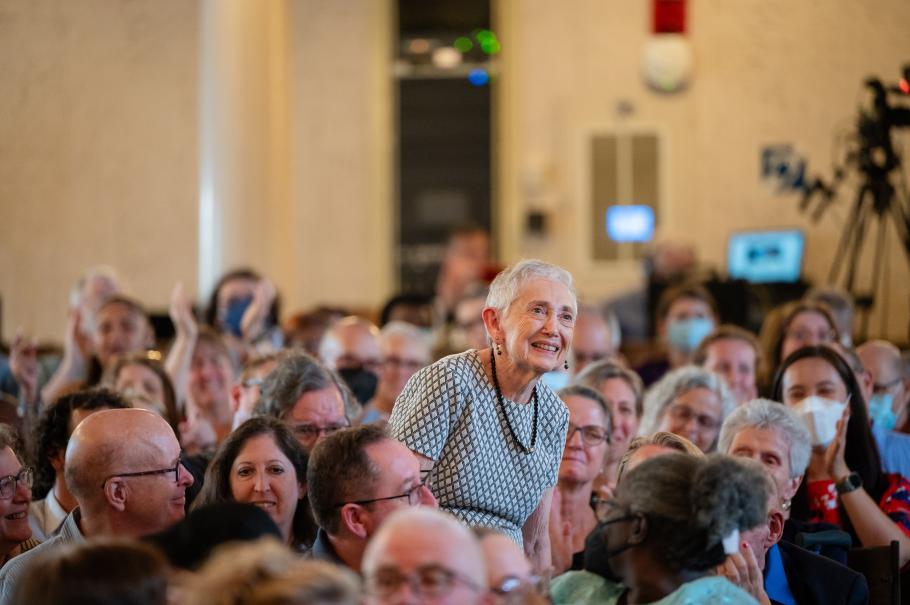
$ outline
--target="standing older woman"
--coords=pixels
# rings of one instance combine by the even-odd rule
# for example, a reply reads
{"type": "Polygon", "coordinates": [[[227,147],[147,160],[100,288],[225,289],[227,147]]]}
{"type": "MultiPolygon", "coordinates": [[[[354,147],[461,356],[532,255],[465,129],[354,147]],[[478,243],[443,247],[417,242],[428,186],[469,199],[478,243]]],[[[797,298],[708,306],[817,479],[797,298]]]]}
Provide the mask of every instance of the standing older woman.
{"type": "Polygon", "coordinates": [[[569,427],[559,472],[557,491],[550,517],[550,536],[554,568],[558,572],[571,568],[580,568],[587,535],[593,530],[597,523],[591,504],[594,483],[604,463],[610,442],[611,416],[605,400],[593,389],[578,384],[560,390],[558,394],[569,410],[569,427]]]}
{"type": "Polygon", "coordinates": [[[482,316],[493,347],[446,357],[414,375],[396,403],[390,421],[392,434],[416,453],[428,474],[427,482],[442,507],[471,526],[484,525],[497,528],[524,547],[538,571],[551,565],[547,520],[564,448],[568,419],[566,407],[539,377],[565,364],[572,340],[577,304],[570,273],[560,268],[537,260],[524,260],[503,271],[493,281],[482,316]]]}
{"type": "Polygon", "coordinates": [[[648,435],[657,431],[666,431],[685,437],[694,443],[705,453],[714,451],[719,431],[724,420],[735,406],[735,401],[723,378],[716,374],[696,366],[685,366],[669,373],[650,389],[645,397],[643,418],[639,431],[639,435],[648,435]]]}
{"type": "Polygon", "coordinates": [[[305,484],[307,458],[292,432],[281,420],[263,416],[250,419],[237,428],[221,445],[207,470],[203,489],[194,505],[194,509],[216,502],[232,501],[254,504],[266,511],[279,528],[286,543],[300,551],[312,545],[315,529],[302,501],[306,491],[305,484]]]}
{"type": "Polygon", "coordinates": [[[643,412],[643,385],[640,377],[634,372],[613,361],[603,360],[589,365],[575,378],[574,382],[594,389],[602,395],[608,405],[612,421],[612,432],[607,457],[601,479],[609,486],[615,486],[617,479],[617,471],[619,462],[630,445],[630,440],[637,435],[643,412]]]}

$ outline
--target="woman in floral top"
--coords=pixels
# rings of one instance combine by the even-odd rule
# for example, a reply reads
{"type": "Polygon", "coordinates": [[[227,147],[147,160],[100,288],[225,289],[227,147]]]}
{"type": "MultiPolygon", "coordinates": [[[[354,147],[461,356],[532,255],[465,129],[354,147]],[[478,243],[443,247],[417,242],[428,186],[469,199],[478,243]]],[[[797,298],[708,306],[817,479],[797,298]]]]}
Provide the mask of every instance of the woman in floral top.
{"type": "Polygon", "coordinates": [[[815,417],[824,416],[826,407],[847,404],[836,425],[832,440],[826,444],[814,444],[805,480],[793,500],[791,515],[795,519],[833,523],[851,534],[855,544],[867,547],[887,545],[893,540],[899,541],[901,567],[910,562],[910,483],[900,475],[883,473],[878,450],[871,433],[866,404],[857,380],[847,364],[836,351],[826,346],[812,346],[799,349],[786,358],[776,374],[773,391],[775,399],[797,409],[813,433],[813,423],[819,434],[824,433],[824,422],[804,413],[814,409],[815,417]]]}

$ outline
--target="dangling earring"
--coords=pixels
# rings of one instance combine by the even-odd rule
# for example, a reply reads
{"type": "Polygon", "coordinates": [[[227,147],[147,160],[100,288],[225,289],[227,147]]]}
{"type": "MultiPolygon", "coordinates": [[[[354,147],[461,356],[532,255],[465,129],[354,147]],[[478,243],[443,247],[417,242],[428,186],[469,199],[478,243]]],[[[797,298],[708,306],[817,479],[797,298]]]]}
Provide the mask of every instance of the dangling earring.
{"type": "Polygon", "coordinates": [[[781,508],[782,506],[783,511],[789,511],[792,505],[792,501],[790,500],[786,500],[788,501],[783,502],[781,508]]]}
{"type": "Polygon", "coordinates": [[[499,343],[496,343],[496,354],[500,356],[502,355],[502,351],[499,343]]]}
{"type": "Polygon", "coordinates": [[[564,360],[564,369],[567,370],[569,369],[569,365],[567,360],[568,359],[564,360]]]}

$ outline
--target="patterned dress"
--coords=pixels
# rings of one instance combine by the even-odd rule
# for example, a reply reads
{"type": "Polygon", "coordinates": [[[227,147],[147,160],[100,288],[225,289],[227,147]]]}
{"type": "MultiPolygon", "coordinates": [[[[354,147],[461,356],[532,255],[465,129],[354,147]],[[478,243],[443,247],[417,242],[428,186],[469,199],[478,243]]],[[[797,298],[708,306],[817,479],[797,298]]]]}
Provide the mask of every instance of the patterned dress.
{"type": "Polygon", "coordinates": [[[486,374],[478,351],[472,350],[444,358],[420,371],[411,378],[396,402],[389,423],[392,435],[412,450],[434,460],[435,464],[427,479],[427,484],[443,508],[471,526],[491,527],[503,532],[519,545],[523,545],[522,526],[537,506],[544,491],[556,484],[568,425],[568,410],[550,388],[538,381],[536,388],[539,409],[536,447],[528,454],[522,446],[530,447],[533,423],[533,404],[519,404],[504,398],[504,411],[498,404],[494,387],[486,374]],[[514,442],[507,424],[509,420],[521,444],[514,442]]]}

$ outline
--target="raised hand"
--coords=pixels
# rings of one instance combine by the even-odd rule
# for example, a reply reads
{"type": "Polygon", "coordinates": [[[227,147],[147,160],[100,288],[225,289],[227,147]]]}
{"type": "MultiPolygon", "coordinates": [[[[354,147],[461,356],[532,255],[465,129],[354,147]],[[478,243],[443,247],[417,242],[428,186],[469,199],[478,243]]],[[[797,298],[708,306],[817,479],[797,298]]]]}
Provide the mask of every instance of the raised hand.
{"type": "Polygon", "coordinates": [[[272,305],[278,293],[274,285],[268,278],[263,278],[257,283],[252,301],[245,311],[241,321],[241,332],[245,341],[250,342],[261,336],[266,327],[265,323],[272,305]]]}
{"type": "Polygon", "coordinates": [[[177,334],[191,338],[195,338],[198,332],[198,324],[193,313],[192,303],[190,299],[186,294],[182,282],[177,282],[172,291],[170,299],[169,314],[177,334]]]}
{"type": "Polygon", "coordinates": [[[837,431],[835,437],[825,450],[824,459],[825,470],[833,481],[839,481],[849,474],[850,470],[845,461],[845,448],[847,429],[850,417],[850,407],[848,403],[837,425],[837,431]]]}

